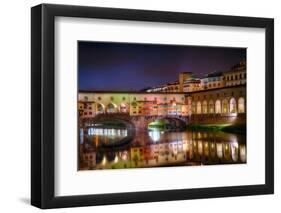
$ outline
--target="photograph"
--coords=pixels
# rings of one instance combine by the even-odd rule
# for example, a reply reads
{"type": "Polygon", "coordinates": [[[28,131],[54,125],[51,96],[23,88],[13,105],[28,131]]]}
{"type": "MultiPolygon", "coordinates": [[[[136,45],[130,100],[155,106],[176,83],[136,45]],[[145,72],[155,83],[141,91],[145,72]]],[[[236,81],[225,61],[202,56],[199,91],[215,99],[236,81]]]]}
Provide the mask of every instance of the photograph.
{"type": "Polygon", "coordinates": [[[243,164],[247,163],[246,119],[247,107],[246,78],[247,68],[247,47],[194,46],[173,44],[129,43],[94,41],[84,41],[78,40],[77,45],[78,61],[77,74],[78,78],[77,99],[77,121],[78,171],[91,170],[146,168],[185,166],[197,166],[243,164]]]}
{"type": "MultiPolygon", "coordinates": [[[[227,11],[223,14],[211,4],[205,3],[202,10],[186,8],[180,10],[154,7],[142,8],[87,5],[41,4],[31,6],[31,29],[30,35],[31,47],[31,73],[30,86],[31,124],[30,169],[24,171],[30,171],[30,204],[42,209],[124,204],[151,202],[163,206],[158,202],[203,199],[211,199],[246,196],[237,200],[238,205],[233,205],[233,199],[224,199],[222,209],[234,206],[250,209],[265,195],[271,200],[274,193],[274,149],[274,103],[274,20],[272,10],[265,16],[260,12],[254,13],[253,4],[233,4],[253,8],[245,13],[227,11]]],[[[11,99],[21,89],[16,92],[6,92],[11,99]]],[[[11,123],[7,126],[12,129],[15,119],[9,118],[11,123]]],[[[268,209],[267,202],[258,202],[268,209]]],[[[11,88],[11,81],[7,81],[7,88],[11,88]]],[[[22,81],[13,75],[13,80],[22,81]]],[[[197,201],[193,209],[198,210],[197,201]]],[[[192,210],[193,201],[188,204],[192,210]]],[[[224,8],[230,8],[228,2],[224,8]]]]}

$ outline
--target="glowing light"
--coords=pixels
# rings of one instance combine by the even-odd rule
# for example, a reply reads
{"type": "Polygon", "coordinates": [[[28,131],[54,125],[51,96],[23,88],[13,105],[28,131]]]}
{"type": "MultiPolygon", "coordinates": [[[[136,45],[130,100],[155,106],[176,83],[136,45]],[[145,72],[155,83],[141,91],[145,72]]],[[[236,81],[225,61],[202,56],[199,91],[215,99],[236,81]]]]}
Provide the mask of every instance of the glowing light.
{"type": "Polygon", "coordinates": [[[105,166],[107,162],[106,156],[104,154],[102,161],[102,165],[105,166]]]}
{"type": "Polygon", "coordinates": [[[84,133],[82,127],[80,130],[80,144],[83,144],[84,142],[84,133]]]}
{"type": "Polygon", "coordinates": [[[114,163],[117,163],[119,160],[118,156],[116,155],[114,159],[114,163]]]}
{"type": "Polygon", "coordinates": [[[152,139],[155,143],[156,142],[159,141],[160,137],[160,132],[158,131],[152,130],[154,131],[149,131],[149,135],[152,139]]]}
{"type": "Polygon", "coordinates": [[[237,113],[230,113],[230,117],[231,116],[236,118],[238,115],[237,113]]]}
{"type": "Polygon", "coordinates": [[[127,160],[128,159],[128,155],[127,151],[124,151],[121,156],[122,160],[127,160]]]}
{"type": "Polygon", "coordinates": [[[232,143],[231,146],[231,155],[234,162],[235,160],[235,163],[238,159],[238,143],[232,143]]]}
{"type": "Polygon", "coordinates": [[[240,145],[240,159],[242,162],[246,162],[246,146],[244,145],[240,145]]]}
{"type": "Polygon", "coordinates": [[[222,148],[222,144],[220,143],[218,143],[216,144],[217,148],[217,156],[220,158],[222,158],[223,154],[222,148]]]}
{"type": "Polygon", "coordinates": [[[238,143],[236,139],[235,139],[231,142],[231,146],[237,148],[238,148],[238,143]]]}
{"type": "Polygon", "coordinates": [[[202,141],[198,141],[198,152],[201,156],[203,152],[203,145],[202,141]]]}

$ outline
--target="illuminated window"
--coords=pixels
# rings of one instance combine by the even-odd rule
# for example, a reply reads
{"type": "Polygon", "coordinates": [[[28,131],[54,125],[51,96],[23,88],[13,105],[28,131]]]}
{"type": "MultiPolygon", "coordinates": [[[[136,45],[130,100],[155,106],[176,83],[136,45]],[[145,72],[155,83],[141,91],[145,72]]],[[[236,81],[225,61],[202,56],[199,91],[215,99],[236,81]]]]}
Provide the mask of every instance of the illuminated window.
{"type": "Polygon", "coordinates": [[[207,112],[207,102],[205,99],[202,104],[202,109],[204,114],[208,113],[207,112]]]}
{"type": "Polygon", "coordinates": [[[223,113],[228,113],[228,103],[227,99],[224,99],[222,102],[222,107],[223,113]]]}
{"type": "Polygon", "coordinates": [[[97,112],[99,113],[103,113],[104,112],[104,108],[102,104],[98,104],[97,107],[97,112]]]}
{"type": "Polygon", "coordinates": [[[113,113],[117,112],[117,109],[115,105],[111,103],[110,102],[107,106],[107,112],[109,113],[113,113]]]}
{"type": "Polygon", "coordinates": [[[216,100],[215,105],[215,113],[221,113],[221,101],[220,100],[216,100]]]}
{"type": "Polygon", "coordinates": [[[201,114],[201,102],[199,101],[198,100],[196,108],[197,112],[197,114],[201,114]]]}
{"type": "Polygon", "coordinates": [[[196,104],[193,100],[192,105],[192,114],[195,114],[196,112],[196,104]]]}
{"type": "Polygon", "coordinates": [[[209,103],[209,113],[214,113],[214,104],[213,100],[210,100],[209,103]]]}
{"type": "Polygon", "coordinates": [[[125,113],[129,110],[127,110],[127,105],[123,103],[121,103],[120,106],[120,112],[125,113]]]}
{"type": "Polygon", "coordinates": [[[236,113],[237,111],[236,100],[233,98],[231,98],[230,101],[230,113],[236,113]]]}
{"type": "Polygon", "coordinates": [[[243,97],[240,97],[238,100],[238,113],[245,113],[245,101],[243,97]]]}

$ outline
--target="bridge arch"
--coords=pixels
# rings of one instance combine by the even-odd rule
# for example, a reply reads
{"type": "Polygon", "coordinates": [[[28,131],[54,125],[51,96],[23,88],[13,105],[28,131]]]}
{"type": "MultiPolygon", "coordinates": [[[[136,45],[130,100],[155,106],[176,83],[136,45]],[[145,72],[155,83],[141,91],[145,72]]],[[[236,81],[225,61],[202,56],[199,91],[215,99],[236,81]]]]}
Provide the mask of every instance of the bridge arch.
{"type": "Polygon", "coordinates": [[[96,106],[96,114],[104,113],[105,111],[105,106],[101,103],[97,103],[96,106]]]}
{"type": "Polygon", "coordinates": [[[119,106],[119,112],[122,113],[128,113],[129,111],[129,105],[127,103],[123,103],[123,101],[119,106]]]}
{"type": "Polygon", "coordinates": [[[177,129],[181,129],[185,127],[186,127],[186,121],[180,118],[172,116],[150,116],[146,118],[144,118],[145,120],[146,121],[142,124],[144,125],[136,125],[136,127],[144,128],[144,129],[150,125],[148,124],[150,124],[158,120],[162,120],[165,124],[166,128],[177,129]]]}
{"type": "Polygon", "coordinates": [[[118,112],[118,108],[117,105],[112,102],[107,105],[107,110],[106,108],[107,113],[117,113],[118,112]]]}

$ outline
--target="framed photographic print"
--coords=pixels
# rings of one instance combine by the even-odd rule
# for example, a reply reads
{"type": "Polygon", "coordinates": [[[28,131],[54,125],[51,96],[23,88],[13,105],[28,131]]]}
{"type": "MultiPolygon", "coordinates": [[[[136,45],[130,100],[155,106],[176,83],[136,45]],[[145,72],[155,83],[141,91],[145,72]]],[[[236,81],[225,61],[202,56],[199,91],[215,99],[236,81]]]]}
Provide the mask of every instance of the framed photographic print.
{"type": "Polygon", "coordinates": [[[262,18],[120,9],[93,7],[43,4],[31,8],[32,91],[31,190],[31,204],[40,208],[52,208],[97,205],[207,198],[267,194],[274,192],[274,41],[274,20],[269,18],[262,18]]]}

